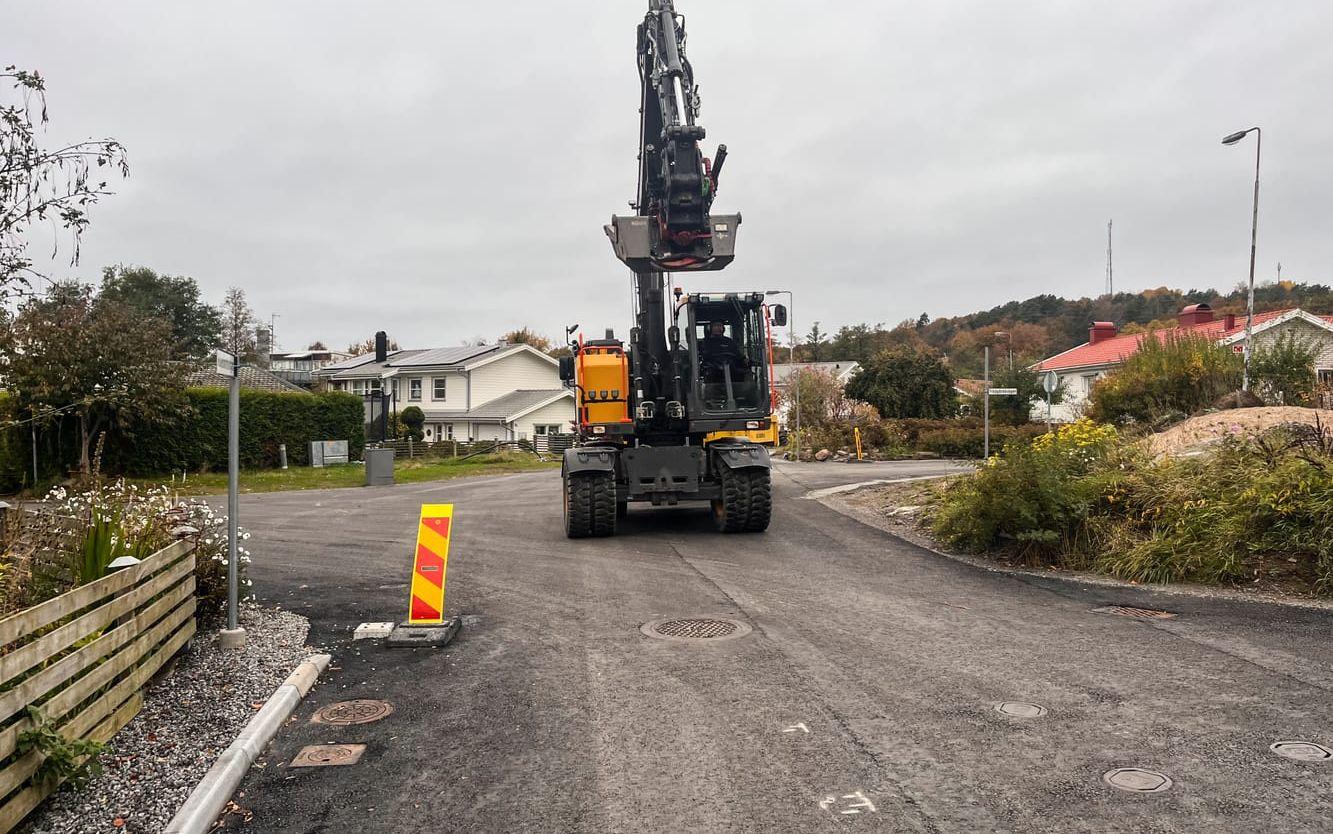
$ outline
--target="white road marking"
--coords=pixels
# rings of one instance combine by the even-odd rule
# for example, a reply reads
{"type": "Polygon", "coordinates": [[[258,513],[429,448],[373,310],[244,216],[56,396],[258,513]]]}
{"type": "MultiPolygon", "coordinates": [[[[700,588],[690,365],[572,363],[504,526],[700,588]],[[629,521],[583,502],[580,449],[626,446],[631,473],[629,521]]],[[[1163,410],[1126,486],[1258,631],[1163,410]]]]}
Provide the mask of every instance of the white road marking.
{"type": "Polygon", "coordinates": [[[800,731],[808,734],[810,731],[805,723],[797,723],[786,728],[781,732],[787,733],[800,731]]]}
{"type": "Polygon", "coordinates": [[[854,800],[845,807],[837,811],[840,815],[858,815],[864,812],[877,813],[877,808],[873,803],[860,789],[852,793],[843,795],[840,800],[836,795],[829,795],[819,802],[820,809],[827,810],[845,800],[854,800]]]}

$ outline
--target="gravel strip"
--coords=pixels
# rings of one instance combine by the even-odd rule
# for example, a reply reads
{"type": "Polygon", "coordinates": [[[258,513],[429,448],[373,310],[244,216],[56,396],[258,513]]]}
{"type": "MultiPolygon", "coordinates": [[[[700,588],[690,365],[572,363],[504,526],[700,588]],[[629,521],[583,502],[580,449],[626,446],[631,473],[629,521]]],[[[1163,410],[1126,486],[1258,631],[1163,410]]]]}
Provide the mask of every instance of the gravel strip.
{"type": "Polygon", "coordinates": [[[60,790],[28,819],[28,834],[90,834],[97,832],[148,834],[160,833],[216,758],[299,663],[317,650],[305,646],[309,621],[290,612],[243,603],[239,616],[249,638],[244,651],[226,653],[217,646],[217,626],[201,627],[192,651],[182,656],[173,671],[146,690],[143,710],[112,739],[110,748],[102,757],[105,772],[80,791],[60,790]]]}

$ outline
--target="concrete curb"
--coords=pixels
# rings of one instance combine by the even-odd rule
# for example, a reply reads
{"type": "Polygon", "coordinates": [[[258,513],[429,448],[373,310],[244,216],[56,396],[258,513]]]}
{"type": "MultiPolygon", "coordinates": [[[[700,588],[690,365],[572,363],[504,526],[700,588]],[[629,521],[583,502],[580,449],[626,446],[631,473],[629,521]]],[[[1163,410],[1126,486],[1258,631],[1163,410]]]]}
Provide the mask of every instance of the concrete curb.
{"type": "Polygon", "coordinates": [[[315,681],[331,662],[331,654],[317,654],[309,657],[279,686],[232,743],[217,759],[164,830],[164,834],[205,834],[211,829],[245,775],[264,748],[314,685],[315,681]]]}
{"type": "Polygon", "coordinates": [[[813,499],[819,504],[860,523],[878,530],[900,541],[940,557],[988,572],[1012,576],[1051,580],[1066,584],[1120,589],[1133,592],[1146,592],[1186,598],[1279,606],[1310,611],[1333,612],[1333,601],[1312,598],[1294,597],[1264,592],[1243,592],[1222,586],[1207,586],[1188,583],[1168,584],[1137,584],[1105,575],[1074,571],[1048,571],[1004,565],[980,556],[948,552],[906,535],[887,524],[885,520],[866,510],[846,504],[847,491],[813,499]]]}

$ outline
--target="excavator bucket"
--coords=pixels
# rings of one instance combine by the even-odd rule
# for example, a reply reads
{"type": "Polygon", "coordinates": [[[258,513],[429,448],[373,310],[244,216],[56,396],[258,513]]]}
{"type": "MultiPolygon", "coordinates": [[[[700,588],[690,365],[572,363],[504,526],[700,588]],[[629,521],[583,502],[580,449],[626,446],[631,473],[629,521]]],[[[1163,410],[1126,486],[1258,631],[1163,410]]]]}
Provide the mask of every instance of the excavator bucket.
{"type": "Polygon", "coordinates": [[[711,233],[711,251],[704,257],[673,252],[659,238],[658,225],[654,218],[646,216],[612,216],[612,223],[603,227],[611,242],[616,256],[636,273],[659,272],[713,271],[725,268],[735,257],[735,236],[741,221],[741,214],[724,215],[714,214],[710,217],[711,233]]]}

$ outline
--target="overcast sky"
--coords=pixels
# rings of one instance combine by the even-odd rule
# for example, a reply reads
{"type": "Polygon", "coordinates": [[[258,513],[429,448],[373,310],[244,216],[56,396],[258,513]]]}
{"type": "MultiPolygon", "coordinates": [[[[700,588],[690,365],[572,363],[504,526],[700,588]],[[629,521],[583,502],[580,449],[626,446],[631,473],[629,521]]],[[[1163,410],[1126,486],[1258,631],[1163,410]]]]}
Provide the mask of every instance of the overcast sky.
{"type": "MultiPolygon", "coordinates": [[[[797,328],[959,314],[1040,293],[1096,296],[1104,286],[1106,221],[1115,218],[1115,287],[1229,287],[1247,271],[1254,140],[1223,148],[1221,136],[1256,124],[1264,127],[1258,273],[1328,283],[1333,255],[1333,49],[1333,4],[1323,0],[1257,2],[796,2],[792,0],[678,0],[701,93],[707,153],[723,141],[731,151],[714,209],[743,212],[736,261],[728,270],[684,279],[692,289],[793,289],[797,328]]],[[[231,285],[243,287],[259,314],[277,314],[277,342],[292,350],[319,338],[337,348],[384,328],[406,347],[444,346],[526,325],[556,337],[567,323],[627,332],[629,272],[615,260],[600,228],[634,196],[638,115],[635,28],[647,4],[629,0],[367,3],[233,1],[225,3],[104,2],[6,3],[0,11],[0,63],[40,70],[49,80],[50,142],[113,135],[129,148],[133,176],[95,210],[79,268],[52,270],[93,280],[106,263],[128,263],[194,277],[215,303],[231,285]]]]}

